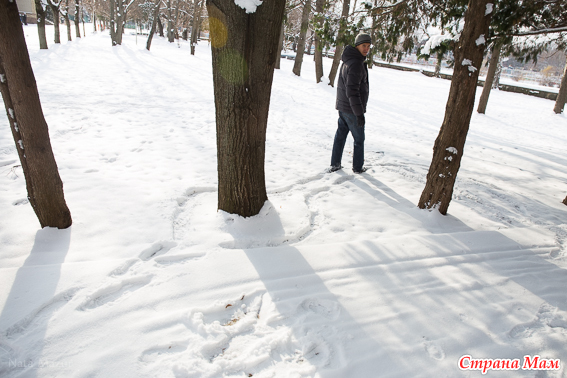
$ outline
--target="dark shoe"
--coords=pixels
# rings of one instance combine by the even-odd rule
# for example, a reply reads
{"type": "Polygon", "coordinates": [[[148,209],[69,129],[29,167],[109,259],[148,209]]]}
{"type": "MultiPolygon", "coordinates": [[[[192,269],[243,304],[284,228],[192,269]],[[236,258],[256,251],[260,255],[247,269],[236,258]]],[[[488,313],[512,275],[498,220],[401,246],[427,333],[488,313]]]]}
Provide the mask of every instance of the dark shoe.
{"type": "Polygon", "coordinates": [[[358,174],[360,174],[365,172],[369,169],[365,167],[362,168],[362,169],[358,171],[359,170],[353,170],[353,173],[358,174]]]}
{"type": "Polygon", "coordinates": [[[329,168],[328,168],[327,172],[330,173],[335,172],[343,168],[341,165],[337,165],[339,166],[332,166],[329,168]]]}

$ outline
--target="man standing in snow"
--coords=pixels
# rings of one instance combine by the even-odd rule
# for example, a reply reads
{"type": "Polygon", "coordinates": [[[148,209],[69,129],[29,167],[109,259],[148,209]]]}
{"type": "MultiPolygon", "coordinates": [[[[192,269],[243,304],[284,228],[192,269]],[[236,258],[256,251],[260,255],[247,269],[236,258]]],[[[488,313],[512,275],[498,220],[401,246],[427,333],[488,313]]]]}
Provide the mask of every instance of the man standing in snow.
{"type": "Polygon", "coordinates": [[[353,173],[362,173],[367,170],[364,166],[365,115],[369,92],[368,72],[365,61],[371,45],[371,38],[369,34],[359,33],[355,40],[355,46],[347,46],[342,55],[343,64],[340,69],[337,90],[336,108],[339,112],[338,128],[335,135],[332,153],[330,172],[336,171],[342,168],[341,163],[344,147],[349,131],[351,132],[354,140],[353,167],[353,173]]]}

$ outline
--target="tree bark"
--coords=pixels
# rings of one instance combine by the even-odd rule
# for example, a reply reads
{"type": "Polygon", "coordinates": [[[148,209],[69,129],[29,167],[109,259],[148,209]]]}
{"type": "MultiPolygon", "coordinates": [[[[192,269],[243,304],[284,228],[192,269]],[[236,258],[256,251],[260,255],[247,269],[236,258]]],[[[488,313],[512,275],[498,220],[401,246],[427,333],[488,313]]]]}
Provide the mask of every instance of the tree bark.
{"type": "Polygon", "coordinates": [[[151,29],[149,33],[147,41],[146,48],[149,52],[155,30],[156,28],[156,23],[159,21],[159,17],[160,5],[161,0],[157,0],[154,5],[154,9],[153,18],[151,29]]]}
{"type": "Polygon", "coordinates": [[[563,201],[562,203],[566,205],[567,205],[567,195],[566,197],[563,201]]]}
{"type": "Polygon", "coordinates": [[[22,28],[20,24],[16,2],[9,0],[0,0],[0,89],[5,105],[11,129],[24,173],[29,200],[39,220],[41,227],[47,227],[68,228],[72,223],[71,214],[65,202],[62,184],[52,150],[49,137],[48,128],[42,111],[36,83],[32,69],[22,28]]]}
{"type": "Polygon", "coordinates": [[[486,78],[481,96],[479,102],[477,110],[478,113],[485,114],[486,108],[490,93],[498,66],[500,62],[501,48],[501,43],[497,40],[493,46],[492,53],[486,78]]]}
{"type": "MultiPolygon", "coordinates": [[[[316,76],[316,82],[319,83],[321,82],[324,75],[323,68],[323,55],[322,53],[323,45],[318,35],[315,32],[315,51],[314,56],[316,76]]],[[[316,0],[316,8],[317,16],[319,20],[317,21],[319,25],[322,23],[322,19],[321,19],[324,8],[324,4],[325,0],[316,0]]]]}
{"type": "Polygon", "coordinates": [[[337,41],[332,65],[329,76],[329,85],[334,88],[334,84],[339,65],[341,61],[342,54],[344,47],[343,41],[342,40],[344,36],[344,32],[346,28],[346,24],[350,9],[350,0],[343,0],[343,6],[340,24],[339,30],[337,34],[337,41]]]}
{"type": "Polygon", "coordinates": [[[62,43],[60,41],[60,36],[59,11],[60,3],[56,3],[58,4],[56,5],[51,1],[49,1],[49,5],[52,11],[54,19],[54,43],[58,44],[62,43]]]}
{"type": "Polygon", "coordinates": [[[35,0],[35,6],[37,17],[37,21],[38,33],[40,45],[40,49],[48,49],[46,37],[45,26],[46,12],[43,7],[41,0],[35,0]]]}
{"type": "Polygon", "coordinates": [[[564,69],[564,73],[561,81],[560,88],[556,101],[554,108],[554,112],[557,114],[561,114],[563,112],[565,104],[567,100],[567,61],[564,69]]]}
{"type": "Polygon", "coordinates": [[[253,13],[248,13],[232,0],[207,0],[211,37],[213,72],[217,133],[218,187],[218,209],[246,217],[257,215],[267,199],[264,168],[266,130],[273,76],[281,25],[283,19],[285,0],[264,1],[253,13]]]}
{"type": "Polygon", "coordinates": [[[311,12],[311,0],[305,0],[305,4],[303,8],[301,26],[298,44],[297,45],[297,50],[293,69],[292,71],[295,75],[300,76],[301,70],[305,49],[306,41],[306,37],[309,26],[309,19],[311,12]]]}
{"type": "Polygon", "coordinates": [[[454,71],[447,103],[445,117],[433,149],[433,159],[427,177],[427,181],[418,204],[419,208],[437,208],[441,214],[446,215],[451,200],[455,182],[460,165],[474,104],[477,82],[485,48],[484,44],[477,45],[475,41],[482,35],[488,35],[489,26],[492,14],[486,14],[486,5],[492,0],[469,0],[468,7],[465,13],[465,22],[463,31],[454,52],[455,60],[454,71]]]}
{"type": "Polygon", "coordinates": [[[80,29],[80,22],[79,18],[80,12],[80,7],[79,0],[75,0],[75,11],[74,20],[76,35],[77,38],[81,38],[80,29]]]}

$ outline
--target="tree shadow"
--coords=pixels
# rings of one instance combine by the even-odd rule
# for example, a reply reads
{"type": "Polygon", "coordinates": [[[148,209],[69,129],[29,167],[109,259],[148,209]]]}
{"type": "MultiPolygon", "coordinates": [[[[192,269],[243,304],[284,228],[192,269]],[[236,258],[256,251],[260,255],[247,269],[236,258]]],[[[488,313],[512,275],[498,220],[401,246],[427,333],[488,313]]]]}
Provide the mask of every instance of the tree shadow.
{"type": "Polygon", "coordinates": [[[51,228],[45,228],[37,231],[33,247],[25,262],[17,271],[10,290],[0,316],[0,376],[19,375],[27,377],[37,377],[40,368],[54,362],[40,360],[42,351],[47,342],[45,338],[49,321],[53,313],[62,303],[67,301],[74,291],[69,291],[62,293],[56,293],[61,273],[61,267],[69,250],[71,238],[71,228],[62,230],[51,228]]]}
{"type": "MultiPolygon", "coordinates": [[[[252,264],[286,326],[290,327],[294,339],[301,344],[300,361],[309,364],[317,369],[317,376],[365,376],[370,368],[376,371],[383,370],[384,363],[389,365],[388,369],[409,375],[411,371],[406,365],[396,363],[386,348],[364,330],[363,326],[351,315],[338,296],[331,291],[325,277],[332,278],[323,272],[315,271],[302,251],[294,247],[282,243],[278,246],[244,249],[246,255],[252,264]]],[[[270,235],[285,235],[285,231],[278,214],[270,214],[270,235]]],[[[242,244],[239,240],[244,237],[241,228],[237,233],[229,230],[235,239],[235,245],[242,244]]]]}

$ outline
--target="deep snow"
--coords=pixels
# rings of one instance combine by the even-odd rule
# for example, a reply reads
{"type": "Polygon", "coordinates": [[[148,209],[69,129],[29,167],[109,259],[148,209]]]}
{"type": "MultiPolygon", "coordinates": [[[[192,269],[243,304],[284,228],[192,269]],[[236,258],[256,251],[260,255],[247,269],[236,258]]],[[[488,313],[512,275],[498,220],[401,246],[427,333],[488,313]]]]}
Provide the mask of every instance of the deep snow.
{"type": "Polygon", "coordinates": [[[567,192],[566,116],[553,114],[553,101],[493,90],[485,115],[474,114],[452,202],[447,216],[417,208],[446,104],[450,81],[376,67],[370,71],[370,99],[367,116],[366,174],[352,175],[352,140],[347,141],[342,171],[327,174],[336,123],[335,89],[314,83],[314,62],[305,58],[301,78],[291,74],[293,61],[283,59],[274,79],[266,147],[266,176],[269,200],[258,216],[245,219],[216,210],[216,150],[210,48],[202,41],[192,57],[188,41],[171,44],[156,36],[149,53],[141,36],[125,35],[123,46],[111,48],[109,36],[101,32],[39,51],[35,25],[24,28],[55,155],[74,222],[70,230],[41,229],[26,197],[25,184],[6,116],[0,117],[0,375],[10,377],[458,377],[482,376],[479,372],[459,370],[459,357],[523,359],[525,355],[562,360],[559,371],[489,371],[487,375],[502,377],[564,377],[567,358],[567,207],[561,203],[567,192]]]}

